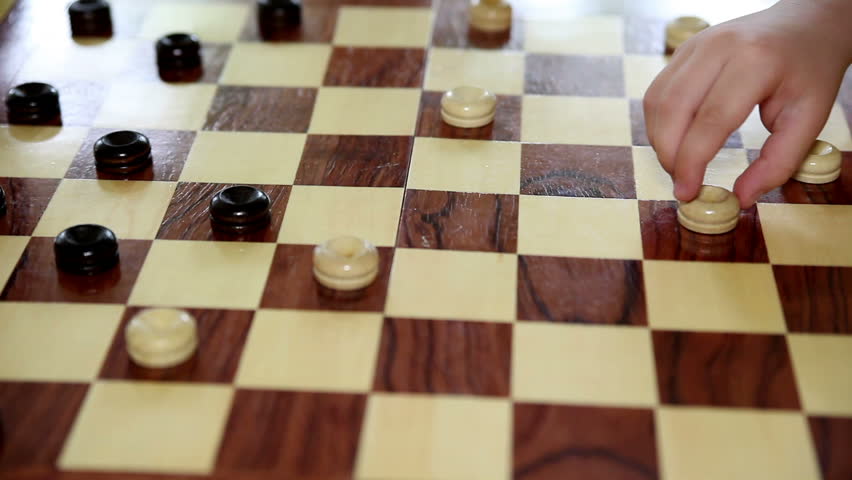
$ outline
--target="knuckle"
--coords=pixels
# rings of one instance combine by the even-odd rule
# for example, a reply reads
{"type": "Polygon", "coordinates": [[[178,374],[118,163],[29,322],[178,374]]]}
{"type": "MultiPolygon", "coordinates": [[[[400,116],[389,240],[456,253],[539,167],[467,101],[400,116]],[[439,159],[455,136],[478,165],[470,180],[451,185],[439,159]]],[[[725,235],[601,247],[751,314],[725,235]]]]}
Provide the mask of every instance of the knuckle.
{"type": "Polygon", "coordinates": [[[724,105],[716,103],[709,103],[702,106],[696,117],[695,122],[700,124],[702,127],[714,130],[726,130],[732,127],[735,122],[736,114],[729,108],[724,105]]]}

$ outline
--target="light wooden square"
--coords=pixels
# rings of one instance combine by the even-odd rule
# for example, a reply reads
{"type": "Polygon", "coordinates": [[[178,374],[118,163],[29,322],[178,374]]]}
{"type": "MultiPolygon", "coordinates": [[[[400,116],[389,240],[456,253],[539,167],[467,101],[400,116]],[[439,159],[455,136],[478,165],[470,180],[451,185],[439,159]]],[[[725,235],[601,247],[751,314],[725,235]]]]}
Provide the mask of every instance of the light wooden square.
{"type": "MultiPolygon", "coordinates": [[[[633,161],[636,186],[637,198],[641,200],[651,200],[674,201],[672,178],[662,167],[655,152],[651,147],[635,146],[633,150],[633,161]]],[[[748,166],[748,160],[744,149],[721,149],[705,169],[704,184],[722,187],[732,191],[737,178],[743,173],[748,166]]]]}
{"type": "Polygon", "coordinates": [[[209,84],[181,84],[113,82],[102,106],[94,121],[95,126],[108,128],[137,129],[200,130],[206,120],[207,113],[215,94],[216,86],[209,84]]]}
{"type": "Polygon", "coordinates": [[[396,236],[403,196],[403,189],[398,188],[306,186],[297,185],[292,189],[278,239],[278,243],[301,244],[321,244],[334,237],[349,235],[360,237],[378,246],[393,246],[396,241],[396,236]]]}
{"type": "Polygon", "coordinates": [[[521,138],[523,142],[611,146],[632,146],[632,139],[628,100],[624,98],[605,98],[525,95],[522,102],[522,127],[521,138]]]}
{"type": "Polygon", "coordinates": [[[189,4],[162,3],[153,5],[144,20],[139,35],[149,39],[155,39],[165,35],[178,32],[183,33],[192,33],[198,36],[203,43],[228,43],[236,41],[247,20],[248,15],[252,13],[248,4],[238,4],[231,2],[197,2],[189,4]]]}
{"type": "Polygon", "coordinates": [[[479,86],[496,94],[513,95],[522,95],[524,91],[524,56],[521,52],[473,50],[442,48],[435,48],[430,50],[428,66],[425,79],[425,90],[446,91],[462,85],[479,86]]]}
{"type": "Polygon", "coordinates": [[[408,188],[417,189],[481,193],[510,194],[518,194],[520,190],[521,156],[521,144],[514,142],[502,142],[419,137],[415,139],[408,179],[408,188]]]}
{"type": "Polygon", "coordinates": [[[386,311],[388,316],[419,318],[430,318],[456,320],[513,321],[516,315],[517,261],[516,255],[474,252],[421,249],[396,249],[390,283],[386,311]]]}
{"type": "Polygon", "coordinates": [[[532,196],[521,195],[519,205],[518,254],[575,257],[628,259],[642,259],[643,255],[637,200],[628,199],[610,199],[532,196]]]}
{"type": "Polygon", "coordinates": [[[424,48],[428,46],[431,31],[432,13],[430,8],[367,7],[347,6],[340,9],[333,41],[335,45],[363,47],[419,47],[424,48]]]}
{"type": "Polygon", "coordinates": [[[5,286],[5,285],[16,266],[30,239],[29,237],[19,236],[0,236],[0,292],[5,286]]]}
{"type": "Polygon", "coordinates": [[[651,341],[649,331],[645,328],[522,322],[515,325],[513,336],[513,398],[523,401],[637,406],[648,406],[657,403],[657,390],[651,341]]]}
{"type": "Polygon", "coordinates": [[[88,132],[87,128],[71,127],[15,126],[0,125],[0,177],[58,178],[62,178],[72,162],[88,132]]]}
{"type": "Polygon", "coordinates": [[[848,205],[769,204],[758,204],[758,210],[770,261],[774,264],[803,265],[852,266],[852,251],[849,247],[852,243],[852,206],[848,205]]]}
{"type": "Polygon", "coordinates": [[[413,135],[418,113],[420,98],[420,89],[386,88],[368,88],[324,87],[319,89],[309,129],[309,133],[337,135],[413,135]]]}
{"type": "Polygon", "coordinates": [[[255,315],[242,358],[236,381],[240,387],[319,391],[338,391],[365,392],[371,389],[382,325],[382,316],[378,314],[341,312],[317,312],[286,310],[262,310],[255,315]]]}
{"type": "Polygon", "coordinates": [[[299,166],[306,138],[303,134],[253,132],[220,132],[202,131],[197,134],[186,162],[181,174],[181,181],[221,183],[273,184],[292,184],[299,166]]]}
{"type": "Polygon", "coordinates": [[[156,235],[175,189],[176,184],[171,182],[134,182],[107,180],[87,180],[65,179],[59,185],[34,231],[34,236],[45,236],[52,237],[69,227],[79,224],[92,223],[105,226],[113,231],[119,239],[153,239],[156,235]]]}
{"type": "Polygon", "coordinates": [[[258,43],[238,43],[232,47],[220,81],[221,84],[245,86],[294,87],[318,87],[322,84],[331,52],[331,45],[324,44],[274,43],[276,44],[258,43]]]}
{"type": "Polygon", "coordinates": [[[646,261],[643,266],[649,325],[657,329],[703,331],[730,331],[760,333],[784,333],[786,329],[783,313],[772,269],[769,264],[663,261],[646,261]]]}
{"type": "Polygon", "coordinates": [[[368,402],[356,472],[358,478],[385,478],[399,480],[430,480],[447,479],[484,480],[508,478],[511,461],[511,403],[503,399],[377,394],[373,394],[368,402]]]}
{"type": "MultiPolygon", "coordinates": [[[[71,81],[98,82],[125,74],[132,68],[138,68],[138,58],[136,53],[140,47],[140,41],[135,39],[113,38],[106,42],[100,42],[96,40],[78,38],[74,40],[67,38],[58,38],[51,42],[41,44],[24,63],[17,75],[18,83],[35,81],[52,84],[66,84],[71,81]]],[[[59,89],[60,99],[65,97],[64,89],[59,89]]]]}
{"type": "Polygon", "coordinates": [[[110,382],[92,384],[58,462],[60,468],[68,469],[135,471],[166,473],[208,473],[212,470],[233,396],[232,387],[215,385],[142,382],[110,382]]]}
{"type": "Polygon", "coordinates": [[[668,57],[657,55],[625,55],[623,58],[624,74],[627,96],[632,99],[643,99],[648,88],[657,76],[665,67],[668,63],[668,57]]]}
{"type": "Polygon", "coordinates": [[[0,302],[0,378],[4,380],[21,381],[87,382],[96,378],[120,321],[124,308],[119,305],[16,303],[0,302]]]}
{"type": "Polygon", "coordinates": [[[751,480],[759,478],[777,480],[819,480],[820,476],[805,419],[799,412],[778,412],[750,410],[690,408],[664,408],[658,411],[656,425],[663,477],[670,479],[711,480],[751,480]]]}
{"type": "Polygon", "coordinates": [[[582,16],[576,18],[553,20],[531,20],[526,23],[525,34],[525,50],[530,53],[563,54],[596,55],[621,55],[624,51],[623,33],[624,27],[622,18],[615,16],[582,16]]]}
{"type": "Polygon", "coordinates": [[[809,414],[843,416],[852,416],[852,376],[849,369],[852,364],[852,336],[811,335],[799,334],[792,334],[787,337],[795,372],[804,408],[809,414]]]}
{"type": "Polygon", "coordinates": [[[274,253],[275,245],[266,243],[237,243],[157,240],[152,245],[128,302],[135,305],[158,306],[175,306],[207,308],[255,309],[259,305],[274,253]]]}
{"type": "MultiPolygon", "coordinates": [[[[835,103],[825,124],[818,138],[832,144],[842,151],[852,151],[852,137],[841,105],[835,103]]],[[[762,148],[766,140],[769,136],[769,132],[764,126],[760,117],[759,109],[755,108],[739,130],[745,148],[758,149],[762,148]]]]}

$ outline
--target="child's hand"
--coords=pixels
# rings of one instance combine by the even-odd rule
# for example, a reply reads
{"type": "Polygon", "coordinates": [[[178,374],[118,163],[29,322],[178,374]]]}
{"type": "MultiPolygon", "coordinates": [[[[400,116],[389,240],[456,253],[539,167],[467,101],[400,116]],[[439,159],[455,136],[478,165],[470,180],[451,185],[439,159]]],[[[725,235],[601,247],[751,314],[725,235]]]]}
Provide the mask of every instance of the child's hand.
{"type": "Polygon", "coordinates": [[[796,171],[826,122],[844,74],[852,58],[852,0],[784,0],[769,9],[707,29],[683,44],[647,91],[644,106],[648,137],[662,165],[674,178],[676,199],[689,202],[697,196],[707,165],[724,145],[728,137],[741,126],[756,105],[760,105],[761,120],[771,134],[764,145],[759,157],[738,179],[734,188],[743,208],[750,208],[762,194],[786,182],[796,171]]]}

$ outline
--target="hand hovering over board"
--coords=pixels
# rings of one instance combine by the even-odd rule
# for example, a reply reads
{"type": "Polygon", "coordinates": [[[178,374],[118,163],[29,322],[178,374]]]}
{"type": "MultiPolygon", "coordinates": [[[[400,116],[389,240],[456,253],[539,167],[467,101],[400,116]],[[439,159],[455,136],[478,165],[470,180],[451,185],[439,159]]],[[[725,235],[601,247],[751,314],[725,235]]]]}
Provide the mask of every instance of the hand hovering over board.
{"type": "Polygon", "coordinates": [[[734,190],[743,208],[750,208],[762,194],[786,182],[796,171],[825,124],[847,68],[852,60],[852,0],[782,0],[769,9],[706,29],[677,48],[669,64],[656,78],[645,95],[644,108],[648,137],[664,169],[674,177],[676,199],[689,202],[695,198],[703,181],[706,167],[732,134],[759,104],[762,122],[770,134],[759,156],[737,180],[734,190]]]}

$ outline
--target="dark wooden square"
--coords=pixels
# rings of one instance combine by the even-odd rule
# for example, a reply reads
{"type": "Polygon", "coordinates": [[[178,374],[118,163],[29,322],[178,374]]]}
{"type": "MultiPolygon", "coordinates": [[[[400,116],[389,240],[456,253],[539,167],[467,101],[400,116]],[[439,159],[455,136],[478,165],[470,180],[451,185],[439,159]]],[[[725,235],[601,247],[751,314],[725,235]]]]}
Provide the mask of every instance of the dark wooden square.
{"type": "Polygon", "coordinates": [[[625,53],[630,54],[657,55],[663,54],[666,49],[665,42],[665,34],[666,20],[657,18],[640,17],[633,16],[625,18],[624,26],[625,30],[624,41],[625,53]]]}
{"type": "Polygon", "coordinates": [[[144,170],[128,175],[120,175],[101,172],[96,169],[93,148],[95,143],[103,136],[119,129],[92,128],[88,134],[65,176],[66,178],[83,179],[123,180],[166,181],[177,181],[181,173],[195,138],[195,132],[183,131],[150,130],[146,129],[134,130],[145,135],[150,141],[152,153],[152,165],[144,170]]]}
{"type": "Polygon", "coordinates": [[[397,247],[479,251],[513,253],[517,251],[518,222],[518,197],[514,195],[505,195],[422,190],[408,190],[405,197],[397,243],[397,247]]]}
{"type": "Polygon", "coordinates": [[[234,184],[218,184],[183,182],[178,184],[157,235],[157,239],[182,240],[201,240],[267,242],[276,242],[289,198],[291,187],[283,185],[251,185],[264,191],[271,199],[270,211],[271,220],[268,226],[260,230],[241,235],[231,234],[215,231],[211,228],[209,208],[211,200],[215,194],[234,184]]]}
{"type": "Polygon", "coordinates": [[[152,369],[137,365],[129,358],[124,333],[125,327],[136,314],[144,309],[141,307],[131,307],[126,310],[100,374],[100,378],[115,379],[192,382],[208,382],[229,383],[233,381],[253,317],[253,311],[241,311],[186,309],[196,320],[198,339],[198,345],[195,355],[181,365],[164,369],[152,369]]]}
{"type": "MultiPolygon", "coordinates": [[[[302,2],[302,19],[301,24],[293,28],[279,33],[272,41],[291,42],[331,43],[334,34],[339,8],[338,2],[326,1],[302,2]]],[[[262,41],[258,24],[257,9],[252,9],[252,13],[248,16],[246,24],[240,35],[240,41],[247,42],[257,42],[262,41]]]]}
{"type": "Polygon", "coordinates": [[[239,87],[235,86],[219,86],[208,114],[203,130],[224,131],[287,132],[297,132],[304,133],[308,129],[317,93],[316,89],[308,88],[239,87]]]}
{"type": "Polygon", "coordinates": [[[362,422],[366,405],[366,396],[350,394],[237,390],[214,471],[228,478],[284,478],[341,480],[352,478],[362,422]]]}
{"type": "Polygon", "coordinates": [[[830,334],[852,334],[852,271],[851,267],[799,266],[791,266],[773,265],[773,271],[788,330],[792,332],[830,334]]]}
{"type": "Polygon", "coordinates": [[[341,294],[326,291],[313,277],[313,255],[314,245],[302,245],[282,244],[277,246],[261,304],[261,308],[278,308],[319,310],[382,312],[384,308],[393,257],[393,248],[378,247],[380,261],[379,274],[374,282],[357,294],[341,294]]]}
{"type": "MultiPolygon", "coordinates": [[[[523,49],[524,23],[516,18],[508,32],[489,33],[470,28],[468,9],[472,3],[460,1],[442,1],[438,5],[432,33],[432,45],[436,47],[459,48],[472,48],[518,50],[523,49]]],[[[513,1],[513,7],[517,9],[518,3],[513,1]]]]}
{"type": "Polygon", "coordinates": [[[525,94],[606,97],[625,97],[625,84],[622,58],[618,56],[593,56],[528,54],[525,59],[525,94]]]}
{"type": "Polygon", "coordinates": [[[639,261],[533,256],[522,255],[518,261],[518,320],[526,320],[575,323],[625,325],[647,325],[647,317],[642,265],[639,261]]]}
{"type": "Polygon", "coordinates": [[[636,198],[635,180],[633,170],[632,149],[628,147],[533,144],[523,144],[522,149],[521,194],[534,195],[631,199],[636,198]]]}
{"type": "Polygon", "coordinates": [[[741,212],[738,225],[730,232],[716,235],[702,234],[691,231],[680,225],[677,218],[677,201],[639,201],[639,207],[641,232],[645,259],[663,260],[679,260],[768,263],[768,256],[757,208],[753,207],[741,212]]]}
{"type": "Polygon", "coordinates": [[[418,88],[422,86],[426,53],[423,49],[337,47],[333,49],[324,80],[323,86],[375,87],[418,88]]]}
{"type": "Polygon", "coordinates": [[[29,242],[17,265],[13,271],[0,298],[0,300],[20,301],[105,303],[115,303],[122,304],[127,301],[151,244],[151,241],[119,239],[119,264],[109,271],[93,276],[73,275],[57,269],[53,248],[53,238],[43,237],[33,237],[29,242]]]}
{"type": "Polygon", "coordinates": [[[610,480],[651,480],[659,478],[653,411],[648,409],[604,408],[534,404],[515,404],[514,409],[514,430],[513,478],[519,480],[546,480],[550,479],[571,480],[605,479],[610,480]]]}
{"type": "Polygon", "coordinates": [[[520,141],[521,123],[521,97],[498,95],[498,100],[494,122],[480,128],[460,128],[452,126],[444,122],[441,116],[441,98],[445,92],[424,91],[421,98],[419,122],[416,135],[420,137],[432,137],[508,141],[520,141]]]}
{"type": "Polygon", "coordinates": [[[405,136],[349,136],[327,135],[308,135],[295,181],[299,185],[349,186],[372,187],[405,187],[413,143],[413,138],[405,136]]]}
{"type": "Polygon", "coordinates": [[[6,212],[0,219],[0,235],[12,235],[31,236],[57,188],[60,180],[54,179],[10,178],[0,178],[0,186],[4,190],[7,205],[6,212]]]}
{"type": "Polygon", "coordinates": [[[662,403],[680,405],[772,409],[799,409],[800,405],[789,352],[784,335],[735,334],[730,333],[654,331],[652,336],[655,355],[660,398],[662,403]]]}
{"type": "Polygon", "coordinates": [[[852,443],[852,418],[809,417],[809,424],[821,471],[823,480],[849,480],[852,476],[852,455],[849,455],[849,448],[852,443]]]}
{"type": "Polygon", "coordinates": [[[375,391],[421,393],[458,394],[485,396],[509,396],[510,378],[512,325],[495,323],[386,318],[383,327],[374,385],[375,391]]]}
{"type": "MultiPolygon", "coordinates": [[[[800,182],[791,178],[785,184],[770,191],[760,197],[758,201],[762,203],[820,204],[852,205],[852,152],[841,152],[842,158],[841,173],[839,179],[826,184],[811,184],[800,182]]],[[[750,165],[759,157],[760,150],[748,149],[747,155],[750,165]]]]}

